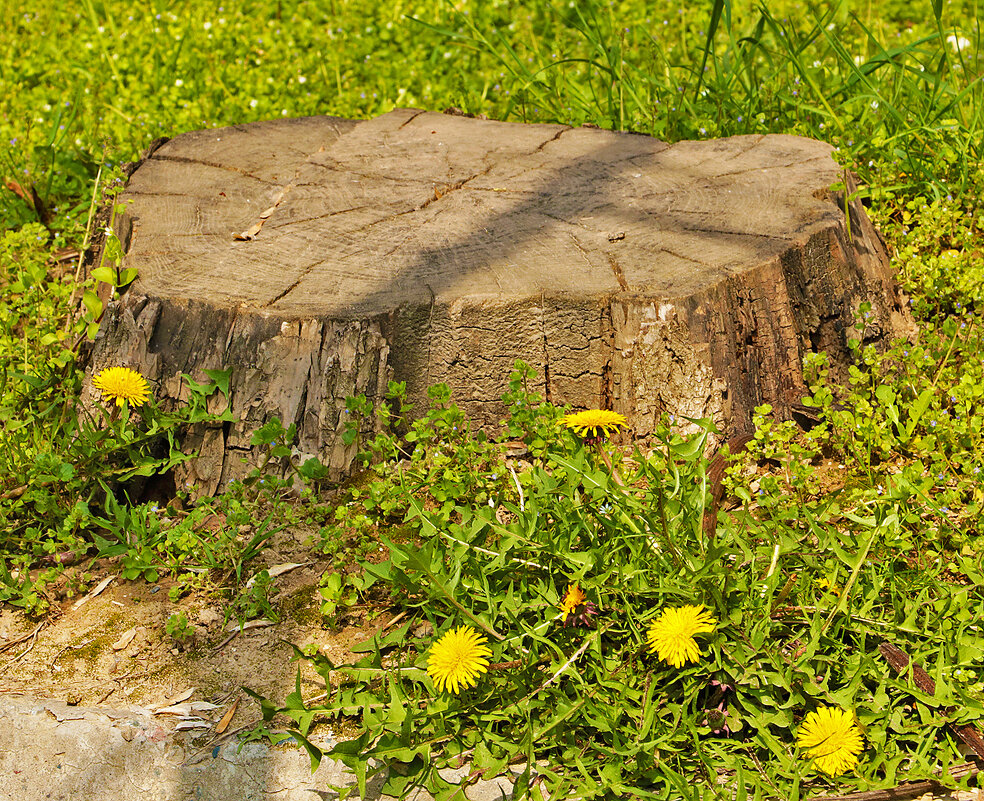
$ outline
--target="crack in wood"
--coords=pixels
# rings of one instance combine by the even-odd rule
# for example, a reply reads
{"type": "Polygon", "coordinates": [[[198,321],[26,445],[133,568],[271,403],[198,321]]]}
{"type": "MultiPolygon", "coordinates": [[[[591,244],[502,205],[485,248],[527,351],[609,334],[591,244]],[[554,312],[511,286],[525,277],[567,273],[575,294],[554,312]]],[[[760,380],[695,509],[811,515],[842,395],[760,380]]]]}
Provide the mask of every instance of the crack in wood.
{"type": "MultiPolygon", "coordinates": [[[[719,234],[731,236],[760,238],[775,241],[782,241],[786,242],[795,241],[795,237],[771,235],[748,231],[737,231],[688,225],[684,222],[680,221],[681,227],[688,232],[698,233],[719,234]]],[[[712,212],[676,212],[678,213],[703,214],[707,216],[711,216],[712,212]]]]}
{"type": "Polygon", "coordinates": [[[530,155],[542,152],[547,145],[558,140],[563,134],[572,129],[570,126],[564,126],[551,137],[539,145],[530,155]]]}
{"type": "Polygon", "coordinates": [[[737,149],[732,155],[725,159],[727,161],[739,158],[745,155],[760,145],[765,138],[765,134],[759,134],[754,139],[747,147],[737,149]]]}
{"type": "Polygon", "coordinates": [[[659,250],[682,260],[687,261],[702,266],[708,266],[703,262],[686,255],[677,252],[669,248],[660,246],[659,250]]]}
{"type": "Polygon", "coordinates": [[[348,208],[310,217],[289,220],[279,223],[275,223],[271,226],[271,230],[278,231],[291,226],[329,218],[353,212],[372,208],[368,205],[359,206],[348,208]]]}
{"type": "MultiPolygon", "coordinates": [[[[498,166],[498,162],[490,159],[486,167],[470,176],[450,185],[444,192],[440,193],[435,189],[435,196],[412,208],[371,222],[352,231],[349,235],[362,233],[375,226],[424,209],[452,193],[463,188],[476,179],[486,175],[498,166]]],[[[293,283],[269,302],[265,303],[263,307],[268,308],[282,300],[295,289],[313,268],[330,260],[326,259],[314,263],[305,268],[293,283]]],[[[532,153],[540,152],[548,144],[559,139],[571,127],[565,127],[556,132],[552,137],[539,145],[532,153]]],[[[293,182],[286,187],[273,205],[265,212],[269,217],[279,204],[286,192],[294,186],[293,182]]],[[[390,256],[402,247],[410,237],[409,233],[400,243],[382,256],[384,258],[390,256]]],[[[234,238],[252,239],[256,236],[247,236],[251,229],[234,238]]],[[[265,221],[263,217],[254,227],[257,234],[265,221]]],[[[300,166],[295,174],[295,180],[300,171],[300,166]]]]}
{"type": "MultiPolygon", "coordinates": [[[[568,232],[569,237],[573,242],[577,250],[589,268],[593,268],[594,264],[591,260],[587,251],[582,245],[575,234],[572,232],[568,232]]],[[[559,219],[548,214],[547,216],[555,219],[559,219]]]]}
{"type": "Polygon", "coordinates": [[[269,186],[277,185],[270,181],[259,177],[243,169],[229,165],[206,161],[183,156],[175,156],[163,154],[155,154],[152,158],[161,161],[167,161],[179,163],[196,164],[235,173],[254,180],[269,186]]]}
{"type": "MultiPolygon", "coordinates": [[[[601,409],[613,410],[614,400],[614,374],[613,365],[616,353],[614,315],[610,304],[602,310],[601,319],[601,330],[606,341],[607,357],[601,369],[600,387],[602,399],[601,409]]],[[[610,255],[614,268],[616,264],[610,255]]],[[[624,275],[619,281],[624,283],[624,275]]],[[[620,267],[616,277],[621,273],[620,267]]]]}
{"type": "Polygon", "coordinates": [[[430,386],[431,382],[430,377],[434,346],[434,337],[432,336],[434,315],[436,306],[436,294],[430,284],[426,282],[424,284],[428,291],[430,296],[427,329],[428,334],[425,338],[426,358],[425,381],[424,386],[430,386]]]}
{"type": "Polygon", "coordinates": [[[707,177],[711,179],[722,177],[728,177],[778,169],[787,169],[817,161],[829,161],[829,156],[818,156],[805,159],[797,159],[787,162],[764,165],[758,165],[741,169],[710,174],[707,177]]]}
{"type": "Polygon", "coordinates": [[[614,254],[607,252],[606,254],[611,268],[618,283],[622,291],[627,291],[629,287],[623,271],[614,254]]]}
{"type": "Polygon", "coordinates": [[[544,374],[544,398],[547,403],[552,403],[551,376],[550,361],[546,328],[546,314],[545,295],[541,292],[539,308],[540,312],[540,324],[542,343],[542,354],[544,374]]]}
{"type": "MultiPolygon", "coordinates": [[[[352,176],[364,179],[387,181],[398,184],[434,185],[433,179],[420,179],[401,176],[396,176],[379,173],[359,173],[347,167],[342,169],[339,162],[335,161],[331,163],[317,163],[308,161],[302,166],[322,168],[328,172],[336,172],[348,176],[352,176]]],[[[294,184],[300,187],[322,186],[321,181],[312,180],[294,184]]]]}

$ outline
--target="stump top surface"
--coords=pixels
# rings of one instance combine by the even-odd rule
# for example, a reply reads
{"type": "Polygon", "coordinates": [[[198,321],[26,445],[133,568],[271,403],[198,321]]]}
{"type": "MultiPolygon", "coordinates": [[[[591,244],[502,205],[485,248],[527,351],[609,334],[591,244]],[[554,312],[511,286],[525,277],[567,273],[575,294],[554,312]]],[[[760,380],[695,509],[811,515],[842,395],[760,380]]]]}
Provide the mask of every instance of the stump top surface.
{"type": "Polygon", "coordinates": [[[134,172],[124,196],[132,229],[125,262],[139,271],[136,287],[142,294],[163,298],[203,300],[218,306],[264,311],[286,318],[353,318],[387,312],[404,305],[567,296],[609,296],[622,293],[655,298],[683,297],[719,283],[725,276],[770,261],[843,215],[826,191],[841,176],[828,144],[792,135],[758,135],[670,145],[647,136],[588,128],[495,122],[414,110],[398,110],[364,122],[322,117],[267,122],[181,134],[162,146],[134,172]]]}

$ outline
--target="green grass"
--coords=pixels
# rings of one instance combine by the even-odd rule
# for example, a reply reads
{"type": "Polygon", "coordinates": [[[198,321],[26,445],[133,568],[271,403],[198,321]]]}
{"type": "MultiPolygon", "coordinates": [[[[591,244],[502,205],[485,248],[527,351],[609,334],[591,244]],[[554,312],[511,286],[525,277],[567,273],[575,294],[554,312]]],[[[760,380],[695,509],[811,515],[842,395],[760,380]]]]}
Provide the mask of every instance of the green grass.
{"type": "MultiPolygon", "coordinates": [[[[170,572],[178,589],[224,594],[236,615],[273,614],[268,581],[245,588],[246,565],[276,527],[303,520],[320,528],[314,546],[337,563],[321,582],[322,620],[333,626],[355,602],[398,605],[410,618],[351,668],[315,663],[341,689],[322,705],[262,700],[265,715],[286,714],[302,741],[316,715],[349,715],[364,733],[333,753],[360,771],[373,754],[398,765],[388,789],[442,785],[432,766],[462,754],[492,773],[512,760],[545,761],[542,779],[557,797],[570,790],[597,797],[719,798],[718,775],[746,799],[889,787],[907,778],[926,778],[961,760],[947,723],[984,717],[982,468],[984,457],[984,362],[981,358],[984,212],[981,34],[975,3],[924,2],[677,6],[641,2],[345,2],[41,2],[25,12],[7,4],[0,53],[0,495],[0,599],[42,615],[66,555],[89,564],[112,559],[134,581],[170,572]],[[383,414],[392,433],[365,444],[368,475],[329,503],[321,492],[318,464],[299,469],[311,489],[299,502],[284,503],[287,483],[259,471],[224,496],[184,509],[180,498],[158,508],[126,500],[187,456],[177,447],[183,429],[208,419],[206,398],[225,392],[223,372],[202,386],[189,380],[189,407],[167,414],[152,405],[132,413],[78,414],[79,363],[105,298],[127,282],[108,265],[89,282],[79,280],[80,257],[95,227],[94,208],[120,190],[118,164],[136,158],[153,139],[203,127],[312,114],[369,117],[399,106],[461,109],[499,119],[588,123],[676,140],[779,131],[828,140],[840,162],[860,174],[865,204],[884,233],[921,332],[881,353],[858,343],[848,383],[831,383],[823,355],[807,358],[806,371],[821,423],[807,434],[759,409],[755,441],[729,471],[728,486],[739,502],[708,539],[702,532],[707,466],[700,438],[680,437],[668,423],[645,453],[610,452],[614,468],[557,424],[558,411],[525,392],[522,371],[513,379],[503,439],[526,441],[533,467],[510,474],[495,440],[474,433],[441,386],[414,425],[353,399],[353,416],[383,414]],[[439,633],[466,623],[490,636],[496,662],[520,664],[487,673],[476,689],[455,697],[435,693],[424,670],[433,638],[410,636],[424,619],[439,633]],[[796,729],[818,704],[848,708],[865,727],[866,748],[856,769],[834,781],[813,769],[796,744],[796,729]],[[646,630],[662,607],[705,603],[719,621],[698,663],[672,670],[646,653],[646,630]],[[937,681],[937,697],[922,696],[888,669],[876,650],[883,637],[904,647],[937,681]],[[601,611],[592,628],[557,627],[558,600],[576,580],[601,611]],[[729,736],[708,717],[723,685],[729,736]],[[226,517],[226,529],[204,537],[197,525],[209,515],[226,517]]],[[[290,432],[271,424],[255,435],[275,463],[289,452],[290,432]]]]}

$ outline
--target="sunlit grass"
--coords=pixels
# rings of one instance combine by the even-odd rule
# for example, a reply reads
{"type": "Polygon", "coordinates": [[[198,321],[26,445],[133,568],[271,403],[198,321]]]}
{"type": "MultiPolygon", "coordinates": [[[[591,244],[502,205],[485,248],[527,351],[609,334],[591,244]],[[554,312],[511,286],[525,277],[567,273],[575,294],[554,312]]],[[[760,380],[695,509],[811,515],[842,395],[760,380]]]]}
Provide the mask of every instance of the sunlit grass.
{"type": "MultiPolygon", "coordinates": [[[[172,576],[176,591],[225,592],[230,609],[272,612],[266,592],[243,594],[243,565],[290,515],[320,522],[317,547],[344,568],[321,582],[325,625],[332,625],[379,579],[378,536],[401,526],[387,547],[404,612],[449,627],[457,614],[523,642],[526,652],[492,643],[504,665],[531,653],[522,694],[501,665],[486,677],[499,696],[453,713],[455,744],[491,767],[546,752],[557,788],[582,781],[617,789],[624,773],[687,797],[697,776],[716,788],[718,767],[753,797],[805,793],[793,730],[815,702],[855,709],[869,744],[851,788],[889,787],[910,775],[930,776],[958,756],[931,715],[917,712],[872,649],[883,635],[901,639],[933,670],[942,695],[973,720],[981,711],[981,511],[984,504],[984,365],[980,353],[984,249],[981,31],[973,2],[690,4],[628,2],[445,3],[356,0],[211,3],[43,0],[10,14],[0,36],[0,476],[0,598],[38,615],[49,608],[62,554],[117,560],[126,578],[172,576]],[[611,455],[629,489],[557,429],[558,410],[525,392],[529,373],[514,378],[504,439],[525,441],[533,467],[508,476],[494,442],[473,435],[443,387],[432,390],[433,408],[404,440],[386,434],[367,446],[377,466],[334,507],[312,491],[301,504],[282,502],[293,477],[260,476],[190,510],[128,503],[128,480],[161,472],[183,458],[175,438],[179,426],[206,419],[204,395],[222,392],[222,373],[192,391],[193,408],[170,417],[151,407],[145,418],[111,416],[93,426],[79,413],[77,356],[95,327],[101,304],[75,278],[97,203],[119,189],[118,163],[133,159],[156,138],[198,128],[315,114],[365,118],[403,106],[461,109],[495,119],[596,125],[677,140],[781,132],[823,139],[862,180],[860,193],[886,237],[922,333],[882,353],[858,343],[848,383],[831,383],[823,356],[809,356],[806,373],[820,425],[807,434],[760,409],[749,463],[735,463],[728,482],[738,507],[720,518],[714,539],[704,536],[706,460],[701,441],[688,442],[665,426],[647,454],[611,455]],[[641,655],[647,626],[664,602],[711,604],[719,629],[688,673],[657,676],[641,655]],[[573,582],[596,607],[558,635],[543,628],[573,582]],[[718,736],[704,708],[713,687],[729,696],[732,736],[718,736]],[[581,678],[539,694],[541,662],[557,670],[574,657],[581,678]],[[534,705],[547,723],[527,730],[503,717],[504,699],[534,705]],[[197,534],[202,517],[222,511],[230,525],[216,536],[197,534]],[[359,574],[352,543],[375,554],[359,574]],[[639,724],[621,705],[645,698],[639,724]],[[575,647],[578,625],[599,626],[575,647]],[[430,544],[418,552],[403,545],[415,536],[430,544]],[[618,665],[600,645],[620,648],[618,665]],[[491,737],[476,741],[475,720],[491,737]]],[[[419,727],[405,733],[399,673],[382,685],[373,653],[347,690],[353,704],[379,692],[364,725],[394,738],[396,754],[445,742],[446,704],[414,685],[419,727]]],[[[270,422],[254,442],[289,454],[288,431],[270,422]]],[[[381,413],[363,398],[350,404],[353,418],[381,413]]],[[[413,659],[414,649],[395,632],[386,645],[413,659]]],[[[308,464],[300,475],[315,489],[324,471],[308,464]]],[[[285,714],[312,719],[298,696],[285,714]]],[[[390,740],[368,739],[386,755],[390,740]]]]}

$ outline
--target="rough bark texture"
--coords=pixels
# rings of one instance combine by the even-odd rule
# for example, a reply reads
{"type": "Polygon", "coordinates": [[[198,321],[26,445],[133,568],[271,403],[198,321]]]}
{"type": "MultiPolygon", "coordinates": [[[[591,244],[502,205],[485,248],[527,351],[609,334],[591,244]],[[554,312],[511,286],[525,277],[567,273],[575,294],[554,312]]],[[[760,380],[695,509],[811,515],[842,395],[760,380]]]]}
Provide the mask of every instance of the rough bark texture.
{"type": "Polygon", "coordinates": [[[190,478],[209,489],[246,471],[250,432],[274,415],[299,427],[299,451],[327,458],[336,476],[343,475],[355,453],[341,444],[345,397],[359,392],[380,399],[389,379],[406,380],[411,400],[421,402],[428,384],[444,380],[476,423],[493,427],[506,413],[499,400],[516,358],[536,367],[547,399],[581,408],[609,407],[628,416],[635,436],[650,434],[661,413],[712,419],[727,436],[749,430],[751,409],[767,401],[784,417],[804,393],[800,362],[807,351],[824,349],[842,369],[858,306],[869,301],[873,314],[866,337],[904,336],[911,328],[881,241],[856,200],[848,204],[828,187],[846,178],[824,143],[784,134],[668,144],[645,136],[555,125],[521,125],[399,109],[363,123],[326,117],[270,122],[183,134],[159,147],[133,174],[123,199],[129,206],[117,224],[129,265],[139,269],[139,279],[106,312],[89,371],[123,363],[159,382],[158,398],[178,398],[181,374],[232,367],[231,405],[241,422],[200,434],[203,454],[190,478]]]}

